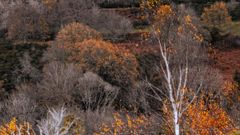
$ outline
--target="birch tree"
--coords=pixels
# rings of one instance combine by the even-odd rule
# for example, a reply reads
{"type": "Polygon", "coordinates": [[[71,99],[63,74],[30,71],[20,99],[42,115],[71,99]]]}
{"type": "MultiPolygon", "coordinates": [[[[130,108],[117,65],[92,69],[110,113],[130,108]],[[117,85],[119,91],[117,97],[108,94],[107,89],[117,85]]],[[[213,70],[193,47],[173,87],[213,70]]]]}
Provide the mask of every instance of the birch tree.
{"type": "Polygon", "coordinates": [[[201,58],[200,51],[200,41],[196,39],[196,34],[195,27],[193,23],[193,17],[190,15],[183,12],[183,7],[178,7],[175,12],[172,9],[166,10],[166,6],[162,6],[164,10],[158,13],[164,14],[165,10],[170,15],[165,15],[167,20],[163,21],[165,23],[163,24],[157,24],[163,22],[161,21],[155,21],[158,23],[154,23],[152,27],[154,39],[159,47],[159,51],[161,58],[159,68],[159,72],[163,73],[163,87],[156,87],[151,84],[153,91],[153,96],[159,103],[163,103],[165,99],[169,104],[170,110],[170,116],[175,135],[180,135],[181,131],[181,122],[183,114],[194,101],[198,95],[199,92],[202,88],[202,80],[201,76],[197,81],[195,80],[189,80],[189,76],[194,75],[194,72],[199,72],[200,68],[197,61],[201,58]],[[164,27],[164,33],[161,33],[163,29],[164,27]],[[168,29],[166,31],[166,24],[168,29]],[[199,70],[195,70],[196,67],[199,70]],[[196,82],[194,84],[191,82],[196,82]],[[167,25],[165,22],[168,22],[167,25]]]}

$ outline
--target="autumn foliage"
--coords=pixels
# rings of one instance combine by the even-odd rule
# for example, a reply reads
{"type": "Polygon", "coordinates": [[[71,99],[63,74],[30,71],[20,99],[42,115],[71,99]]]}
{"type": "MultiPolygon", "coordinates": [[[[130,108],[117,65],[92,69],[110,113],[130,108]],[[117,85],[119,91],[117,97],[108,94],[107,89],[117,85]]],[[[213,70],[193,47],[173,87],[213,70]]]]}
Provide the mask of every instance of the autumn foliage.
{"type": "Polygon", "coordinates": [[[142,115],[142,116],[133,117],[127,114],[126,116],[122,116],[118,113],[114,113],[113,115],[114,119],[112,123],[108,124],[104,123],[103,122],[101,126],[100,124],[99,132],[98,130],[94,135],[109,135],[126,134],[137,135],[149,133],[150,132],[145,132],[146,130],[150,125],[151,124],[148,118],[142,115]]]}
{"type": "Polygon", "coordinates": [[[88,39],[101,39],[101,37],[100,33],[86,25],[80,23],[74,22],[69,24],[68,24],[61,29],[58,33],[56,39],[60,44],[73,44],[79,42],[81,42],[88,39]]]}
{"type": "Polygon", "coordinates": [[[35,133],[30,124],[26,122],[24,122],[20,124],[18,124],[16,118],[13,118],[10,122],[4,125],[0,126],[0,134],[3,135],[35,135],[35,133]]]}
{"type": "Polygon", "coordinates": [[[223,2],[217,2],[215,3],[209,7],[204,8],[204,11],[201,17],[203,21],[204,24],[209,27],[215,27],[217,26],[231,23],[232,19],[231,21],[231,16],[229,15],[227,7],[225,3],[223,2]]]}
{"type": "Polygon", "coordinates": [[[187,114],[188,124],[190,129],[189,130],[190,134],[206,135],[207,134],[215,134],[222,135],[234,130],[234,125],[233,125],[231,120],[227,113],[216,103],[211,103],[207,105],[202,99],[199,103],[196,103],[192,105],[188,108],[187,114]]]}
{"type": "Polygon", "coordinates": [[[124,87],[125,86],[131,86],[137,78],[138,76],[138,70],[137,72],[138,65],[137,61],[134,55],[129,52],[129,51],[122,49],[120,49],[112,44],[101,40],[96,40],[92,39],[90,40],[86,40],[81,43],[78,43],[74,45],[70,44],[66,45],[63,45],[64,49],[68,51],[70,55],[69,57],[69,61],[76,63],[84,70],[87,71],[92,71],[98,74],[102,77],[107,81],[118,86],[124,87]]]}
{"type": "Polygon", "coordinates": [[[196,17],[193,13],[191,14],[188,13],[184,10],[189,10],[184,7],[183,8],[181,7],[175,8],[170,5],[161,5],[157,10],[156,14],[154,18],[154,25],[155,33],[153,34],[160,36],[163,41],[161,42],[165,42],[167,40],[172,40],[177,39],[176,37],[180,38],[184,38],[197,42],[203,42],[203,37],[198,27],[198,21],[196,17]]]}

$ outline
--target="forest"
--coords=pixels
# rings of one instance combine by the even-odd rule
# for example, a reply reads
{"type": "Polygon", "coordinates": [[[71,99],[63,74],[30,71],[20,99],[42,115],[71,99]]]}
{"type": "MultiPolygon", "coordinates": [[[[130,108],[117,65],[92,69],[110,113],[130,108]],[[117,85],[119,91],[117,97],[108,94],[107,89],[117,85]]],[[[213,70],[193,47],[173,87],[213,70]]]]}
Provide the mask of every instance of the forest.
{"type": "Polygon", "coordinates": [[[235,0],[0,0],[0,135],[240,135],[240,0],[235,0]]]}

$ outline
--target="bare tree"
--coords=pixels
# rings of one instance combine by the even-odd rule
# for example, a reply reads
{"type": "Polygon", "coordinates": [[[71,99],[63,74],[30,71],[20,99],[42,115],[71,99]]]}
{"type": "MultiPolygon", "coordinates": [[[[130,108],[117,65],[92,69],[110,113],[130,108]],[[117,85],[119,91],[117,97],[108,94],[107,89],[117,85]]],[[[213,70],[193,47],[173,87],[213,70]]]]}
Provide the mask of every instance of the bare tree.
{"type": "Polygon", "coordinates": [[[65,108],[63,106],[62,108],[54,109],[49,109],[47,118],[40,121],[38,125],[39,131],[40,131],[40,135],[65,135],[69,134],[69,131],[71,127],[72,127],[75,120],[73,120],[67,125],[68,126],[64,125],[64,120],[65,118],[68,114],[65,108]]]}
{"type": "Polygon", "coordinates": [[[111,107],[116,98],[118,94],[119,88],[115,87],[108,83],[104,81],[97,75],[93,73],[89,72],[88,72],[84,74],[83,77],[78,79],[78,84],[77,86],[78,88],[79,89],[74,92],[75,93],[75,97],[79,99],[80,97],[80,103],[83,103],[83,106],[84,110],[91,110],[96,111],[103,112],[107,109],[111,107]]]}
{"type": "Polygon", "coordinates": [[[50,103],[53,105],[68,103],[73,99],[71,99],[72,93],[76,88],[75,86],[77,83],[78,79],[81,75],[81,71],[80,71],[72,64],[66,64],[59,62],[54,61],[50,63],[45,65],[43,69],[43,79],[36,85],[39,100],[43,101],[49,105],[50,103]]]}
{"type": "Polygon", "coordinates": [[[29,85],[23,84],[22,85],[17,87],[18,92],[12,94],[7,100],[3,101],[3,107],[1,111],[2,117],[5,119],[10,119],[14,117],[18,118],[21,121],[25,121],[34,122],[35,118],[35,112],[37,105],[35,100],[33,99],[35,98],[30,97],[29,93],[32,89],[29,85]]]}

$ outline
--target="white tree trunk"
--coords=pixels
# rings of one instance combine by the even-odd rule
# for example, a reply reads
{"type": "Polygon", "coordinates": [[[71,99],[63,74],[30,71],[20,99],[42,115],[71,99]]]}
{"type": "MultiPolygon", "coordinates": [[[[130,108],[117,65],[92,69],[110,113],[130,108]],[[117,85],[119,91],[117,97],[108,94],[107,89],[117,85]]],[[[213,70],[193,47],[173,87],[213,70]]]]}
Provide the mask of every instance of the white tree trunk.
{"type": "Polygon", "coordinates": [[[175,107],[174,112],[174,127],[175,135],[180,135],[180,131],[179,118],[178,113],[175,107]]]}

